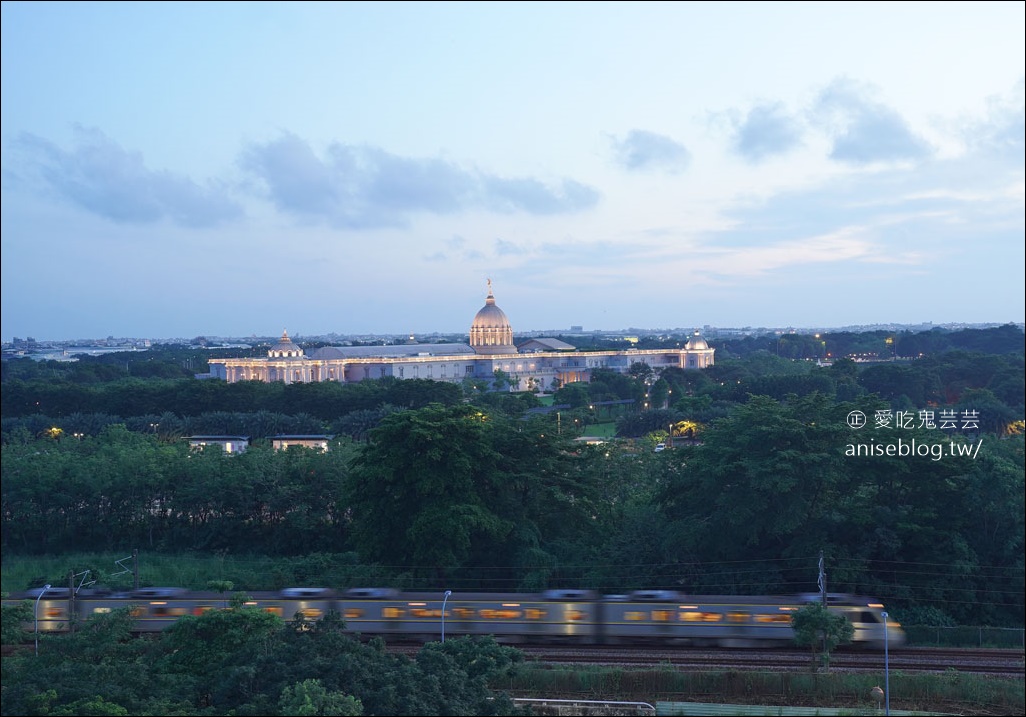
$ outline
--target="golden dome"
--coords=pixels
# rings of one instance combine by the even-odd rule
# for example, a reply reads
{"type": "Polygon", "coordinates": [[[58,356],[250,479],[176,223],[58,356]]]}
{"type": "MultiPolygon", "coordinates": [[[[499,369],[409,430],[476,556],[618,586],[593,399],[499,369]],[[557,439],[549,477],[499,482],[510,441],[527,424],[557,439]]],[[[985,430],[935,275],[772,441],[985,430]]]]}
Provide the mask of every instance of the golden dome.
{"type": "Polygon", "coordinates": [[[489,280],[488,284],[489,288],[485,304],[476,314],[470,329],[470,346],[478,353],[493,354],[516,353],[517,350],[513,343],[513,332],[508,319],[502,309],[496,305],[489,280]]]}

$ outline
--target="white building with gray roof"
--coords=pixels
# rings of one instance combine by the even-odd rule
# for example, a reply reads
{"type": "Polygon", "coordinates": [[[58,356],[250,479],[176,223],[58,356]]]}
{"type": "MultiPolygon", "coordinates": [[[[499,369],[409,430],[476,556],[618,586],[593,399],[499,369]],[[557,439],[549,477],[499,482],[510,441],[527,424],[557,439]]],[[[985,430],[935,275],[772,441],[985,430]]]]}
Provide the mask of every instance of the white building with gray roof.
{"type": "Polygon", "coordinates": [[[467,379],[491,380],[499,370],[509,377],[512,391],[538,390],[549,391],[571,382],[589,381],[592,370],[605,369],[626,374],[635,363],[646,364],[657,373],[664,368],[701,369],[713,365],[715,350],[696,332],[683,348],[675,349],[600,351],[579,351],[573,346],[557,339],[531,338],[517,347],[509,320],[496,304],[489,280],[485,304],[476,314],[469,331],[469,344],[407,344],[383,346],[330,346],[319,348],[308,355],[283,332],[282,338],[268,352],[267,358],[243,358],[209,359],[211,376],[232,383],[248,380],[291,383],[331,381],[347,383],[391,377],[399,379],[425,379],[459,383],[467,379]]]}

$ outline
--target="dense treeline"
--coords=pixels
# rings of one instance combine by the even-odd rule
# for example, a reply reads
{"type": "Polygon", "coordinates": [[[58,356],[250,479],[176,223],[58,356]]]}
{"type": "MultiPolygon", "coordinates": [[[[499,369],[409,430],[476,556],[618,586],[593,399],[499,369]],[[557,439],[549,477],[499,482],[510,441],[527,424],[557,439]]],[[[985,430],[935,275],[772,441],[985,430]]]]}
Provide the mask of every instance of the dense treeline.
{"type": "Polygon", "coordinates": [[[915,358],[956,350],[994,354],[1020,354],[1024,352],[1024,334],[1022,329],[1012,324],[992,328],[951,330],[939,328],[920,332],[879,330],[865,331],[834,331],[817,334],[791,333],[751,336],[713,343],[722,353],[742,357],[757,351],[767,351],[783,358],[804,359],[857,357],[892,358],[915,358]]]}
{"type": "MultiPolygon", "coordinates": [[[[836,331],[819,334],[799,333],[768,333],[741,337],[711,338],[709,344],[717,350],[717,362],[729,358],[743,358],[758,352],[766,352],[782,358],[798,360],[853,357],[900,358],[919,358],[955,350],[987,354],[1022,354],[1026,349],[1023,329],[1011,324],[993,328],[950,330],[939,328],[928,331],[836,331]]],[[[51,360],[37,361],[27,357],[5,360],[0,367],[0,382],[42,380],[86,384],[102,383],[128,378],[188,378],[208,372],[208,358],[264,357],[270,344],[256,345],[249,348],[209,349],[157,343],[146,351],[115,352],[94,356],[82,354],[73,362],[51,360]]],[[[625,347],[624,339],[574,335],[557,337],[583,350],[621,350],[625,347]]],[[[642,335],[631,348],[658,349],[684,346],[690,334],[642,335]]],[[[325,344],[321,342],[304,342],[303,347],[308,353],[325,344]]],[[[441,340],[465,341],[466,337],[451,336],[441,340]]],[[[355,341],[352,345],[372,345],[355,341]]]]}
{"type": "Polygon", "coordinates": [[[462,400],[462,386],[424,379],[402,380],[391,378],[346,385],[332,382],[291,384],[248,381],[230,384],[223,381],[186,379],[126,379],[94,385],[84,385],[52,380],[11,380],[3,384],[3,419],[41,414],[54,418],[83,414],[105,414],[124,417],[174,415],[195,416],[210,413],[235,413],[264,412],[288,415],[308,415],[322,421],[330,421],[358,410],[374,410],[385,404],[406,408],[419,408],[431,403],[451,404],[462,400]]]}
{"type": "MultiPolygon", "coordinates": [[[[794,360],[849,357],[902,358],[916,358],[952,350],[959,350],[992,354],[1022,354],[1026,348],[1023,330],[1012,323],[1002,326],[982,329],[966,329],[952,330],[939,327],[928,331],[912,331],[908,330],[832,331],[820,333],[779,333],[772,332],[735,337],[711,338],[708,343],[717,350],[717,360],[728,357],[741,358],[762,350],[780,357],[794,360]]],[[[557,337],[583,350],[615,350],[624,348],[624,339],[574,336],[557,337]]],[[[684,345],[691,335],[670,333],[663,335],[642,335],[631,347],[641,349],[654,349],[684,345]]]]}
{"type": "Polygon", "coordinates": [[[58,553],[84,549],[108,550],[130,545],[152,550],[264,552],[283,556],[306,552],[313,546],[342,545],[341,513],[345,510],[340,484],[347,472],[348,452],[341,448],[322,455],[310,450],[277,451],[258,446],[236,457],[217,451],[190,452],[185,443],[168,444],[114,425],[102,431],[98,437],[5,445],[3,451],[4,551],[58,553]]]}
{"type": "Polygon", "coordinates": [[[346,632],[337,613],[314,623],[284,623],[280,618],[236,601],[231,610],[214,610],[197,617],[185,617],[167,631],[148,640],[130,639],[131,619],[126,610],[93,617],[74,634],[42,637],[37,655],[22,653],[3,658],[2,715],[511,715],[520,713],[508,695],[490,690],[489,684],[510,675],[523,658],[519,652],[488,639],[459,638],[425,645],[413,659],[385,651],[380,643],[363,644],[346,632]]]}
{"type": "Polygon", "coordinates": [[[747,401],[753,396],[767,396],[783,401],[789,396],[805,396],[815,393],[841,401],[865,402],[881,397],[892,411],[932,411],[936,417],[943,410],[976,411],[981,431],[1002,435],[1021,430],[1026,392],[1026,367],[1022,355],[992,355],[953,351],[914,361],[861,364],[845,359],[828,366],[785,360],[763,351],[741,359],[726,359],[701,372],[672,369],[664,370],[658,380],[639,369],[640,377],[636,379],[603,370],[594,370],[591,384],[571,384],[556,391],[554,401],[571,408],[570,417],[592,422],[599,413],[589,407],[599,402],[630,400],[633,410],[618,409],[618,435],[638,437],[683,421],[706,423],[726,416],[732,408],[747,401]]]}
{"type": "MultiPolygon", "coordinates": [[[[89,385],[12,377],[3,385],[2,538],[3,551],[21,555],[132,549],[289,557],[328,554],[319,575],[302,578],[339,587],[368,574],[398,587],[516,589],[583,587],[616,592],[640,588],[748,594],[815,590],[815,558],[822,549],[831,567],[830,589],[875,594],[908,619],[1022,625],[1024,585],[1023,354],[947,351],[912,361],[876,363],[791,361],[765,350],[719,361],[708,370],[654,372],[639,363],[627,375],[595,370],[590,383],[563,385],[552,398],[557,407],[546,412],[535,395],[487,391],[487,385],[394,380],[297,385],[133,378],[89,385]],[[201,432],[254,436],[253,448],[240,455],[190,452],[181,437],[201,432]],[[328,454],[302,449],[272,451],[263,435],[325,432],[338,436],[328,454]],[[623,440],[585,447],[572,441],[591,422],[613,420],[623,440]],[[928,425],[944,411],[975,418],[950,428],[928,425]],[[846,421],[853,410],[869,416],[870,425],[854,430],[846,421]],[[674,449],[655,453],[658,440],[674,449]]],[[[247,589],[284,587],[298,577],[284,568],[247,589]]]]}
{"type": "MultiPolygon", "coordinates": [[[[337,567],[327,566],[315,582],[349,585],[355,562],[378,567],[376,576],[398,586],[508,589],[587,587],[614,592],[645,587],[719,593],[771,593],[815,590],[815,555],[823,549],[832,567],[831,589],[872,593],[908,612],[917,607],[933,619],[1021,625],[1023,605],[1023,437],[952,437],[927,429],[859,435],[881,447],[918,442],[926,453],[852,457],[845,448],[855,441],[844,419],[853,406],[813,394],[781,401],[758,396],[706,427],[700,443],[658,453],[610,445],[582,446],[552,432],[545,418],[524,422],[468,405],[427,407],[388,414],[364,444],[341,443],[325,454],[302,448],[276,452],[259,445],[236,457],[213,452],[191,453],[180,443],[170,444],[114,426],[95,437],[4,444],[2,468],[3,549],[18,554],[56,554],[89,550],[215,551],[292,556],[313,552],[349,554],[337,567]],[[974,457],[952,455],[948,446],[973,446],[983,440],[974,457]]],[[[284,572],[248,589],[286,586],[292,575],[284,572]]]]}

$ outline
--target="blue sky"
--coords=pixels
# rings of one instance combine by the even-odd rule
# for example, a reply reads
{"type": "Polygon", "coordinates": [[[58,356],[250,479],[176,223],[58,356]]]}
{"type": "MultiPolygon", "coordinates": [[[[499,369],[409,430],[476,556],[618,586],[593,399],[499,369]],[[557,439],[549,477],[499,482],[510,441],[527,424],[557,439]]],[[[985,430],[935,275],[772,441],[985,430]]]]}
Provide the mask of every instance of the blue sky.
{"type": "Polygon", "coordinates": [[[266,3],[2,2],[1,150],[2,154],[2,338],[251,336],[466,331],[485,298],[488,278],[515,330],[773,326],[819,327],[896,322],[1000,322],[1024,320],[1024,143],[1024,2],[910,3],[588,3],[266,3]]]}

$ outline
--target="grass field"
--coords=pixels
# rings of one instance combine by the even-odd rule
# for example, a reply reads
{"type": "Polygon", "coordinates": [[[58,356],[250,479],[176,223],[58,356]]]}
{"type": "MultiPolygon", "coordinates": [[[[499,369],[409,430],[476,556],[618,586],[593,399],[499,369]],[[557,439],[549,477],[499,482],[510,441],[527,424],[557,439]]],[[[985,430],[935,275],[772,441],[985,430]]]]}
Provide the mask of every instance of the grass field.
{"type": "Polygon", "coordinates": [[[588,424],[582,431],[582,435],[587,437],[612,438],[616,436],[616,424],[613,422],[588,424]]]}

